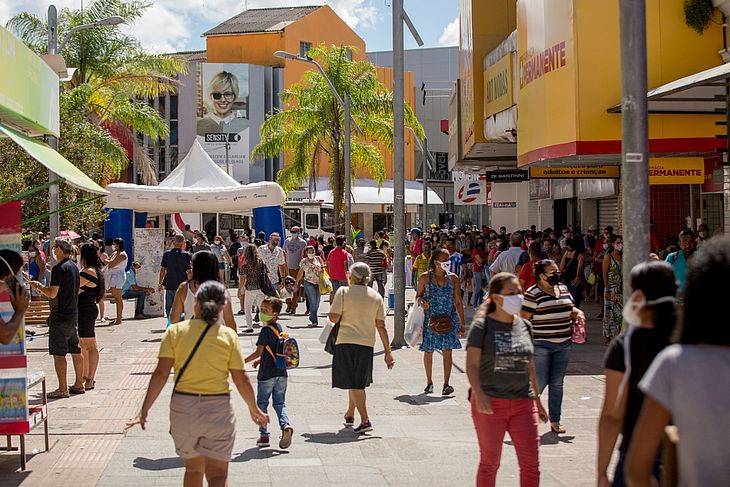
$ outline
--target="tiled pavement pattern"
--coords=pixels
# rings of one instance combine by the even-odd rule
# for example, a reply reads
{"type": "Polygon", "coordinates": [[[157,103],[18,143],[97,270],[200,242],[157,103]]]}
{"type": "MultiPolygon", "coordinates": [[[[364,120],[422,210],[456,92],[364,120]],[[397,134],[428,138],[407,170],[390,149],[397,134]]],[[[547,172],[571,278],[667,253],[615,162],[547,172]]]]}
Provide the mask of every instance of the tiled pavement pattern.
{"type": "MultiPolygon", "coordinates": [[[[478,459],[478,449],[466,399],[467,381],[464,373],[465,351],[456,351],[452,383],[457,392],[450,398],[421,394],[424,384],[420,352],[409,348],[395,352],[396,367],[388,372],[376,345],[374,383],[368,390],[368,406],[375,431],[360,438],[342,426],[346,395],[330,386],[330,359],[318,341],[320,330],[307,329],[307,317],[285,315],[280,322],[298,339],[302,353],[301,368],[290,371],[287,406],[295,432],[294,443],[288,452],[272,448],[261,450],[255,446],[257,431],[238,396],[234,400],[237,410],[237,438],[229,473],[230,486],[296,485],[301,486],[347,485],[352,486],[473,485],[478,459]]],[[[96,390],[50,404],[51,452],[32,455],[26,472],[20,472],[16,453],[0,453],[0,487],[21,485],[36,486],[102,486],[182,485],[183,468],[168,433],[168,405],[171,381],[151,411],[147,431],[136,428],[124,435],[124,422],[138,411],[155,360],[165,321],[160,318],[141,321],[125,320],[122,326],[97,328],[97,337],[102,350],[96,390]]],[[[563,418],[568,434],[557,437],[541,424],[542,444],[540,451],[542,486],[595,484],[596,427],[603,386],[600,366],[604,350],[598,320],[589,321],[589,343],[575,347],[566,383],[563,418]]],[[[39,337],[29,344],[31,370],[45,369],[51,391],[56,385],[52,362],[46,351],[47,339],[39,337]]],[[[497,484],[518,486],[518,470],[513,448],[507,435],[497,484]]],[[[42,437],[36,432],[28,438],[28,450],[42,449],[42,437]]],[[[256,337],[240,336],[244,354],[253,350],[256,337]]],[[[440,391],[441,367],[437,356],[435,362],[435,386],[440,391]]],[[[599,312],[595,305],[585,306],[590,318],[599,312]]],[[[328,308],[325,298],[319,310],[323,316],[328,308]]],[[[413,290],[408,290],[407,299],[413,299],[413,290]]],[[[124,308],[132,313],[131,301],[124,308]]],[[[392,314],[387,319],[392,331],[392,314]]]]}

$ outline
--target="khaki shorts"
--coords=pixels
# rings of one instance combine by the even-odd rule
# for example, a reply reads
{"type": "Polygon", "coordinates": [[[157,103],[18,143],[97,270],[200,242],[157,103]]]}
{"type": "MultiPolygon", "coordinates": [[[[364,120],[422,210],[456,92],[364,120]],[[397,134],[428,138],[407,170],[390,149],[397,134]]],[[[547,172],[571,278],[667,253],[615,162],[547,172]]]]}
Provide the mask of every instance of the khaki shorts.
{"type": "Polygon", "coordinates": [[[230,461],[235,439],[235,417],[230,396],[194,396],[173,393],[170,404],[170,433],[173,439],[177,454],[184,459],[189,459],[199,456],[203,456],[222,461],[230,461]]]}

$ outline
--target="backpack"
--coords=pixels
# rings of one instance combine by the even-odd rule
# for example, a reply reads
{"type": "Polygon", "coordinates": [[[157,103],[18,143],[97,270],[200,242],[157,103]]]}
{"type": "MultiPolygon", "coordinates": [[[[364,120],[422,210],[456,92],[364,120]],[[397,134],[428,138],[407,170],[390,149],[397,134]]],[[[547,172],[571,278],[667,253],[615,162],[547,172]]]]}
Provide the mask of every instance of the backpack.
{"type": "Polygon", "coordinates": [[[277,340],[274,352],[269,345],[266,345],[266,350],[272,357],[277,368],[286,369],[295,368],[299,366],[300,354],[298,343],[295,339],[291,337],[285,332],[279,332],[275,325],[269,325],[270,330],[273,332],[277,340]]]}

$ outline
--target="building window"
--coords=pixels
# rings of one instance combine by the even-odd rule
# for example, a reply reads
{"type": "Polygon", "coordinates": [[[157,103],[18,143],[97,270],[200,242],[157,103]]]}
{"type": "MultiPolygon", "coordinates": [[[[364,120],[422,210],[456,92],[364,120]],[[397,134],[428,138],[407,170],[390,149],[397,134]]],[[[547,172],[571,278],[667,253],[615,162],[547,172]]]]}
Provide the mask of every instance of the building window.
{"type": "Polygon", "coordinates": [[[309,51],[311,50],[312,46],[311,42],[300,41],[300,56],[305,57],[307,56],[309,51]]]}

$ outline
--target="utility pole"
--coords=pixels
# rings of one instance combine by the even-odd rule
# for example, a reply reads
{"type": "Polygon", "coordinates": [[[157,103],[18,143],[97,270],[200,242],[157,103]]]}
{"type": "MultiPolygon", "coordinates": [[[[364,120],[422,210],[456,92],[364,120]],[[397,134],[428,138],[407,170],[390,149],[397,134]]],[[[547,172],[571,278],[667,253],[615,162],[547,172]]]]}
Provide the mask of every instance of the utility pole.
{"type": "Polygon", "coordinates": [[[623,253],[623,294],[625,302],[632,293],[628,277],[634,266],[648,259],[650,234],[649,221],[648,132],[646,29],[646,7],[644,1],[628,0],[620,0],[620,33],[622,92],[622,164],[621,168],[624,248],[623,253]]]}
{"type": "MultiPolygon", "coordinates": [[[[59,214],[59,186],[58,175],[48,168],[49,192],[49,227],[51,239],[58,237],[60,231],[59,214]]],[[[47,37],[48,43],[47,52],[50,56],[58,53],[58,34],[57,11],[55,5],[49,5],[47,12],[47,37]]],[[[58,139],[54,136],[48,136],[47,139],[48,144],[54,151],[58,151],[58,139]]]]}
{"type": "Polygon", "coordinates": [[[424,137],[423,146],[423,159],[422,168],[423,190],[423,194],[422,198],[423,202],[422,221],[423,229],[425,233],[428,222],[428,178],[429,174],[428,165],[429,158],[428,149],[428,141],[427,137],[424,137]]]}
{"type": "Polygon", "coordinates": [[[395,290],[394,317],[394,336],[391,344],[392,348],[401,348],[406,345],[404,338],[405,319],[405,213],[404,194],[405,190],[404,175],[404,40],[403,35],[404,31],[403,0],[392,0],[393,65],[393,109],[394,131],[393,147],[394,221],[394,234],[395,241],[390,244],[394,247],[394,286],[395,290]]]}
{"type": "Polygon", "coordinates": [[[344,191],[345,221],[345,228],[348,241],[352,232],[350,231],[351,223],[351,203],[352,199],[351,194],[351,127],[350,100],[349,95],[345,92],[344,97],[344,123],[345,127],[344,140],[344,191]]]}

